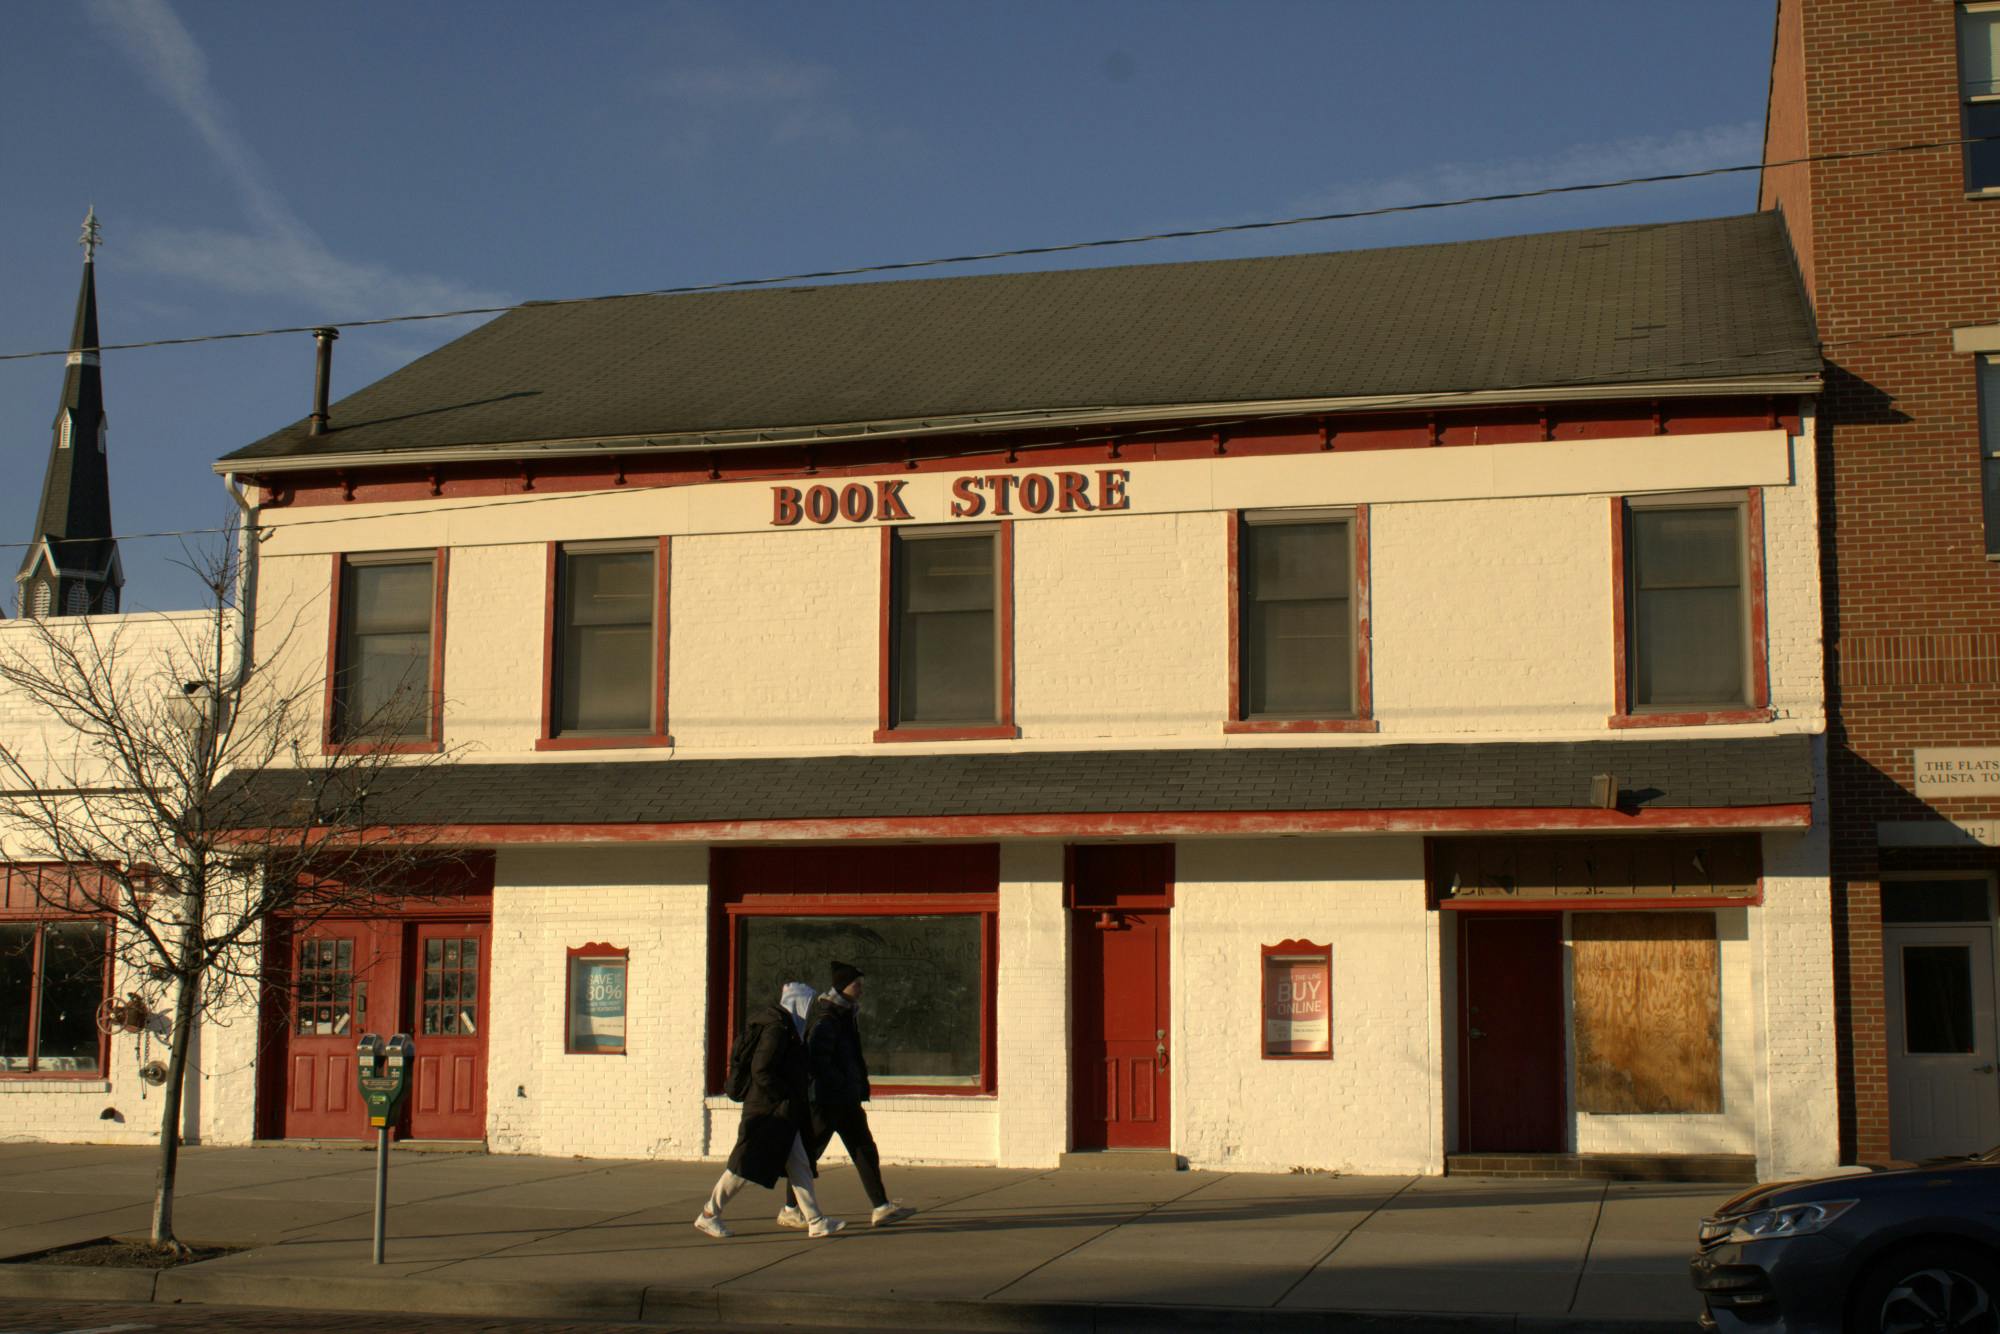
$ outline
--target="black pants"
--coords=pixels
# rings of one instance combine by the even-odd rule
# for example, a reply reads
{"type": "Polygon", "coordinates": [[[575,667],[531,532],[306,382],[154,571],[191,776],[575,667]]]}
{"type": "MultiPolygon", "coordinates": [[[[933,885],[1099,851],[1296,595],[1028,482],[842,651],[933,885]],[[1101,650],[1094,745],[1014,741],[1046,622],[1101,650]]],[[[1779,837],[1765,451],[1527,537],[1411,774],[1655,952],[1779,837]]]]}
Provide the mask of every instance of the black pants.
{"type": "MultiPolygon", "coordinates": [[[[815,1168],[834,1135],[838,1134],[855,1167],[872,1205],[877,1208],[889,1202],[881,1177],[879,1153],[868,1124],[865,1107],[860,1104],[814,1104],[812,1108],[811,1131],[806,1147],[815,1168]]],[[[787,1205],[795,1204],[787,1184],[787,1205]]]]}

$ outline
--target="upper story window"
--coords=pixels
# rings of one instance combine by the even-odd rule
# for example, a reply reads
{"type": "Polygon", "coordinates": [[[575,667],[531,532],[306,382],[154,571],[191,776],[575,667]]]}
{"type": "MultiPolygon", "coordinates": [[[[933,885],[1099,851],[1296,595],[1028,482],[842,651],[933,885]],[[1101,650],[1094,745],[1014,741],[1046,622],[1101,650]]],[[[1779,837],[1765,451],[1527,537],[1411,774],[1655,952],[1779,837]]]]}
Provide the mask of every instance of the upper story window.
{"type": "Polygon", "coordinates": [[[1367,656],[1367,517],[1365,508],[1352,511],[1273,511],[1242,514],[1234,527],[1234,595],[1231,609],[1234,649],[1228,731],[1373,730],[1367,656]]]}
{"type": "Polygon", "coordinates": [[[1981,357],[1979,364],[1981,477],[1986,552],[1989,558],[2000,558],[2000,358],[1981,357]]]}
{"type": "MultiPolygon", "coordinates": [[[[1960,86],[1963,111],[1962,132],[1968,140],[2000,135],[2000,0],[1976,0],[1959,5],[1957,13],[1960,86]]],[[[1966,144],[1966,189],[1973,192],[2000,191],[2000,138],[1966,144]]]]}
{"type": "Polygon", "coordinates": [[[666,545],[664,539],[639,545],[627,543],[573,544],[551,547],[552,593],[547,651],[550,670],[544,745],[632,745],[664,740],[665,663],[662,624],[665,615],[666,545]]]}
{"type": "Polygon", "coordinates": [[[1016,736],[1012,721],[1011,656],[1011,524],[987,527],[901,530],[885,529],[885,680],[878,740],[986,738],[1016,736]]]}
{"type": "Polygon", "coordinates": [[[353,556],[340,558],[335,616],[334,661],[330,675],[329,740],[334,742],[435,743],[440,739],[442,552],[438,553],[353,556]]]}
{"type": "Polygon", "coordinates": [[[1615,502],[1620,534],[1620,599],[1624,631],[1620,651],[1620,718],[1622,723],[1750,721],[1768,705],[1763,619],[1761,493],[1747,495],[1648,498],[1615,502]]]}

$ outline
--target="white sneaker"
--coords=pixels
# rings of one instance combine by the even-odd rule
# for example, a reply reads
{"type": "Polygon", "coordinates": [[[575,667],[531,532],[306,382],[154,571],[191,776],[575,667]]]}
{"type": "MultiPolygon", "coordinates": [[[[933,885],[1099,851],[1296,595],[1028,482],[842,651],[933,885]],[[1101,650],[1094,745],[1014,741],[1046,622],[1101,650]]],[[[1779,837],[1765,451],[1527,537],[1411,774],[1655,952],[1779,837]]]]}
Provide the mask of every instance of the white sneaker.
{"type": "Polygon", "coordinates": [[[870,1222],[872,1227],[881,1227],[888,1226],[911,1216],[917,1211],[912,1207],[891,1201],[873,1209],[870,1222]]]}
{"type": "Polygon", "coordinates": [[[811,1222],[808,1229],[810,1238],[822,1238],[830,1236],[844,1229],[846,1225],[842,1219],[823,1216],[811,1222]]]}
{"type": "Polygon", "coordinates": [[[704,1210],[693,1222],[694,1227],[708,1236],[719,1239],[727,1239],[734,1235],[731,1229],[726,1226],[720,1218],[710,1214],[704,1210]]]}
{"type": "Polygon", "coordinates": [[[781,1227],[798,1230],[806,1230],[810,1225],[798,1206],[789,1205],[782,1208],[776,1217],[776,1223],[781,1227]]]}

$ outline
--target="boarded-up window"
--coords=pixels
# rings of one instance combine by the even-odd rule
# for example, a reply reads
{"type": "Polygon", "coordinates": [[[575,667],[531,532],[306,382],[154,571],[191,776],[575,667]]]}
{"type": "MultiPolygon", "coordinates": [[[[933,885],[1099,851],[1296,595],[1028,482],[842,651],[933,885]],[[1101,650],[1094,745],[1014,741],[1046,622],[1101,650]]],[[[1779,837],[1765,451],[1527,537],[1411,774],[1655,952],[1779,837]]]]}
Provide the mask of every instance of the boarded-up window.
{"type": "Polygon", "coordinates": [[[1572,918],[1574,1027],[1579,1111],[1600,1114],[1661,1113],[1714,1113],[1721,1112],[1719,959],[1714,915],[1710,913],[1583,913],[1572,918]]]}

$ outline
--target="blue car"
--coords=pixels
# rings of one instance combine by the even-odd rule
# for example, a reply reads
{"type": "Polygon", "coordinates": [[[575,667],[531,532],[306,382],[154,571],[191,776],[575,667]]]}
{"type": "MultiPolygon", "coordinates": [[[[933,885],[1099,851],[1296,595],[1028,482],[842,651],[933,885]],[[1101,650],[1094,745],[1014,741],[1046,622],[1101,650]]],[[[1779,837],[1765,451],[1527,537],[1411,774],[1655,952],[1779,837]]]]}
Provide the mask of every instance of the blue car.
{"type": "Polygon", "coordinates": [[[1699,1250],[1690,1262],[1692,1281],[1705,1302],[1701,1328],[1721,1334],[1915,1334],[1919,1331],[1982,1331],[2000,1334],[2000,1148],[1977,1157],[1943,1160],[1913,1167],[1759,1186],[1730,1200],[1700,1225],[1699,1250]]]}

